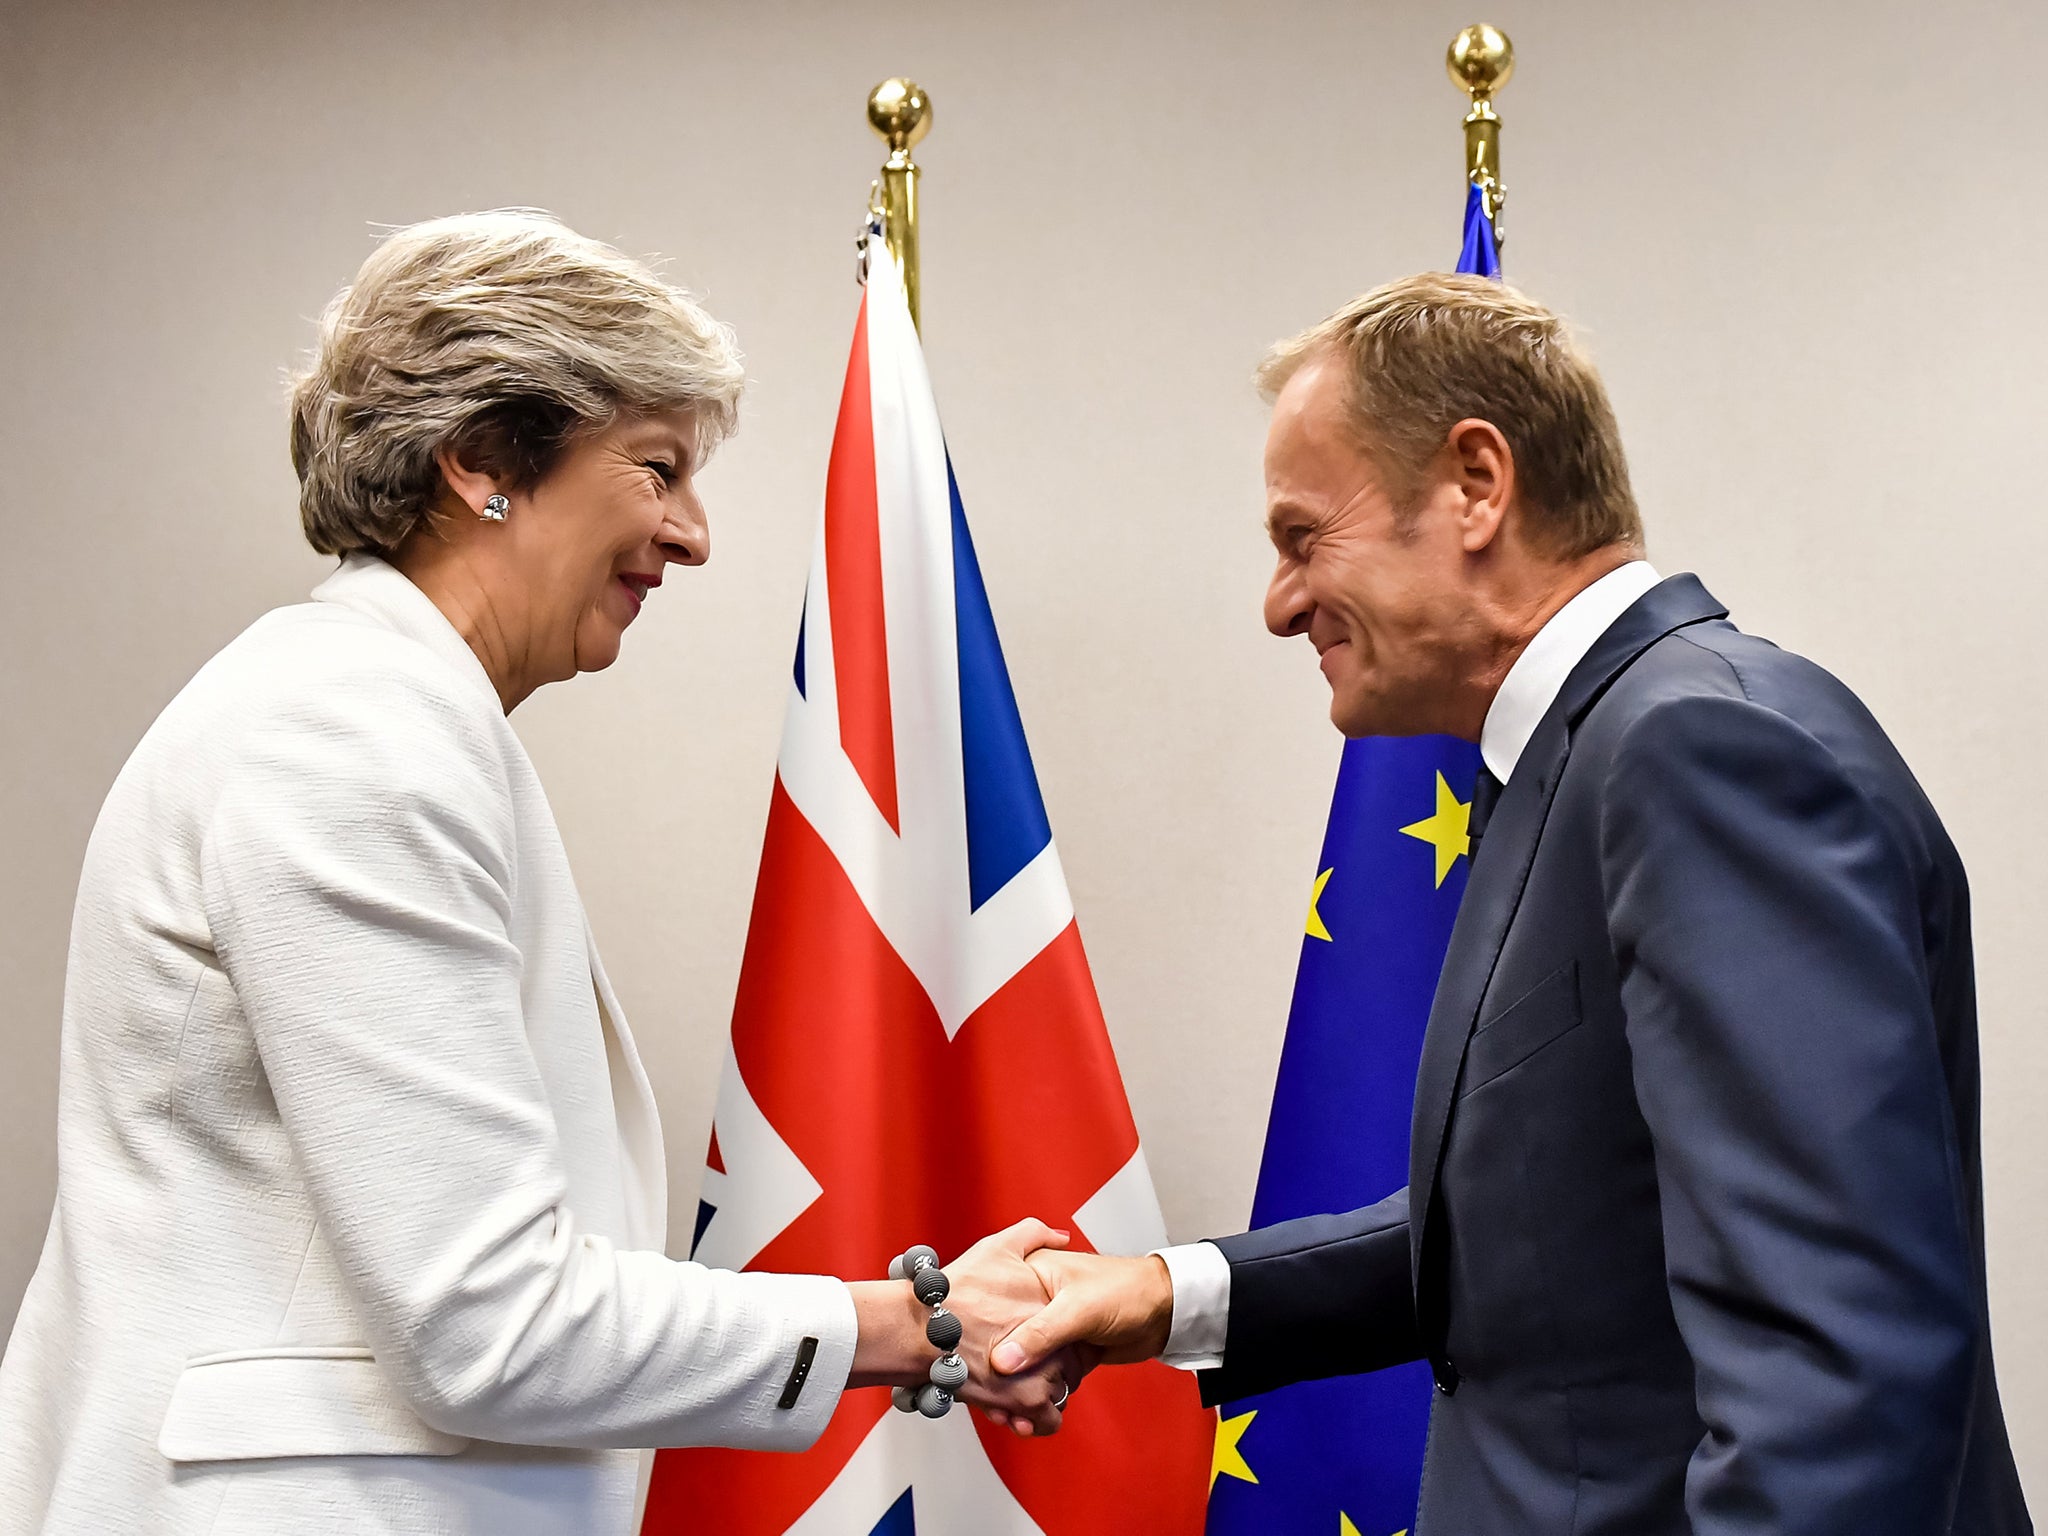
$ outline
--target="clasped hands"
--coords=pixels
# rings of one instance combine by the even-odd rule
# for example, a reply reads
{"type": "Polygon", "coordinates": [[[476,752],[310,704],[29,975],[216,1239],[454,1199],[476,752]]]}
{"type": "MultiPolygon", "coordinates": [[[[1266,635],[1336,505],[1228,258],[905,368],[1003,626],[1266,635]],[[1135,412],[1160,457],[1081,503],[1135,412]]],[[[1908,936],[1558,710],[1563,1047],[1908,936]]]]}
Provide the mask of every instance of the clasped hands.
{"type": "MultiPolygon", "coordinates": [[[[993,1421],[1027,1437],[1057,1432],[1072,1393],[1095,1366],[1148,1360],[1163,1350],[1172,1324],[1172,1286],[1164,1263],[1156,1257],[1124,1258],[1069,1251],[1070,1234],[1029,1218],[983,1240],[944,1267],[952,1288],[944,1306],[960,1318],[965,1332],[958,1350],[970,1377],[959,1395],[993,1421]]],[[[860,1337],[849,1386],[918,1386],[924,1381],[934,1353],[923,1337],[929,1310],[917,1303],[906,1282],[852,1282],[860,1337]]]]}

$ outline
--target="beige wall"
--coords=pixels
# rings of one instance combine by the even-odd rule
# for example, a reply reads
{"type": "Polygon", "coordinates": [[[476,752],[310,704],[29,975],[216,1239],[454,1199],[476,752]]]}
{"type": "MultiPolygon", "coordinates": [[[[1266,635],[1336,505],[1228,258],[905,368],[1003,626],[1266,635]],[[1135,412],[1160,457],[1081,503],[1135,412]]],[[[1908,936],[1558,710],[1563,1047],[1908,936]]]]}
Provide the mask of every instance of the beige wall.
{"type": "MultiPolygon", "coordinates": [[[[807,548],[854,304],[850,238],[879,152],[859,114],[869,84],[908,71],[935,93],[938,125],[926,148],[928,352],[1053,819],[1172,1231],[1190,1237],[1235,1227],[1247,1212],[1307,889],[1337,750],[1309,657],[1262,634],[1257,458],[1263,415],[1244,380],[1262,345],[1381,278],[1450,260],[1458,228],[1458,107],[1439,56],[1468,11],[1421,3],[946,7],[900,3],[94,4],[0,10],[0,1163],[0,1328],[31,1269],[52,1193],[56,1044],[69,900],[93,813],[137,735],[201,661],[263,609],[301,596],[324,567],[297,542],[277,376],[381,222],[504,203],[540,204],[636,252],[659,251],[739,329],[757,373],[744,432],[708,475],[718,558],[659,594],[614,671],[538,698],[518,718],[552,792],[596,925],[665,1103],[679,1209],[689,1210],[746,918],[807,548]]],[[[1992,1294],[2010,1417],[2034,1497],[2048,1500],[2048,1135],[2032,1111],[2048,1083],[2037,970],[2048,809],[2031,781],[2048,748],[2038,685],[2047,525],[2032,474],[2046,406],[2030,63],[2048,51],[2041,5],[1496,3],[1490,12],[1520,43],[1522,72],[1505,94],[1512,275],[1588,329],[1612,384],[1662,568],[1699,570],[1746,625],[1819,657],[1862,691],[1919,770],[1968,859],[1978,889],[1992,1294]]]]}

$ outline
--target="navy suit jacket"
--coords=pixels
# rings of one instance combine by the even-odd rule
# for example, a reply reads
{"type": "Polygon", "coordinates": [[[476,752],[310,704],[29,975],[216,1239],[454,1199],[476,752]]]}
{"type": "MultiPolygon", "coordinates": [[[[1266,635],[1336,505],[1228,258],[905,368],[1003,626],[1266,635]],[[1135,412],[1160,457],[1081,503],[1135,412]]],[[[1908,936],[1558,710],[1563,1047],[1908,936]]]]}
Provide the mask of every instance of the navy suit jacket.
{"type": "Polygon", "coordinates": [[[1211,1403],[1299,1380],[1429,1358],[1437,1381],[1417,1536],[1874,1536],[2001,1536],[2030,1531],[1991,1369],[1980,1191],[1978,1054],[1966,875],[1934,811],[1880,726],[1843,685],[1815,665],[1738,631],[1695,577],[1664,581],[1621,617],[1578,665],[1526,748],[1479,843],[1428,1026],[1416,1087],[1409,1188],[1362,1212],[1296,1221],[1220,1241],[1232,1272],[1225,1364],[1202,1383],[1211,1403]]]}

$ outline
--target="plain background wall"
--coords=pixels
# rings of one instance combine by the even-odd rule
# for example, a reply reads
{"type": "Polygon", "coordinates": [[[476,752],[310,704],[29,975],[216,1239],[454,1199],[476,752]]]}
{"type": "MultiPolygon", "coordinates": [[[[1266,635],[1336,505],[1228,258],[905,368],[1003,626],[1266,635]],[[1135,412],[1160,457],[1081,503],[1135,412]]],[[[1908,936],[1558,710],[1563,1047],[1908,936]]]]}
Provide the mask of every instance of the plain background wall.
{"type": "MultiPolygon", "coordinates": [[[[1246,1216],[1337,745],[1311,654],[1261,631],[1260,408],[1246,379],[1263,346],[1383,278],[1452,261],[1458,234],[1462,106],[1440,58],[1469,11],[1424,3],[914,5],[871,3],[94,3],[0,10],[0,1328],[34,1265],[53,1189],[57,1037],[69,907],[93,814],[133,742],[198,665],[263,609],[300,598],[327,567],[298,541],[279,377],[383,224],[505,203],[542,205],[635,253],[658,253],[740,331],[755,373],[742,432],[705,475],[717,556],[656,595],[613,671],[544,693],[517,717],[557,807],[592,917],[664,1103],[678,1211],[691,1209],[758,854],[803,575],[853,315],[852,239],[880,151],[861,114],[874,81],[907,72],[935,97],[924,184],[927,350],[1049,806],[1169,1225],[1180,1238],[1237,1228],[1246,1216]]],[[[2033,1497],[2048,1500],[2048,1134],[2032,1111],[2048,1084],[2037,971],[2048,819],[2030,772],[2048,755],[2040,693],[2044,306],[2029,63],[2048,52],[2043,5],[1488,3],[1521,55],[1503,97],[1510,276],[1581,323],[1611,382],[1660,567],[1699,570],[1745,625],[1818,657],[1863,693],[1919,771],[1968,860],[1977,889],[1992,1297],[2009,1415],[2033,1497]]]]}

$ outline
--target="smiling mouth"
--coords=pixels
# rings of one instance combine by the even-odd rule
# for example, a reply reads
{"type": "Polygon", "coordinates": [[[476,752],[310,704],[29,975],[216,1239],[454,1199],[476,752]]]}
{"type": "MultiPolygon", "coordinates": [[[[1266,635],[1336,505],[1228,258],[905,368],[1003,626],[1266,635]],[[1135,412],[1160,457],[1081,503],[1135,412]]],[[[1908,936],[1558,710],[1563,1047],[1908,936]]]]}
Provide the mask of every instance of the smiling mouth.
{"type": "Polygon", "coordinates": [[[659,579],[651,580],[644,577],[629,574],[619,576],[617,580],[619,584],[627,593],[633,604],[633,609],[636,616],[644,604],[647,593],[654,586],[659,585],[659,579]]]}

